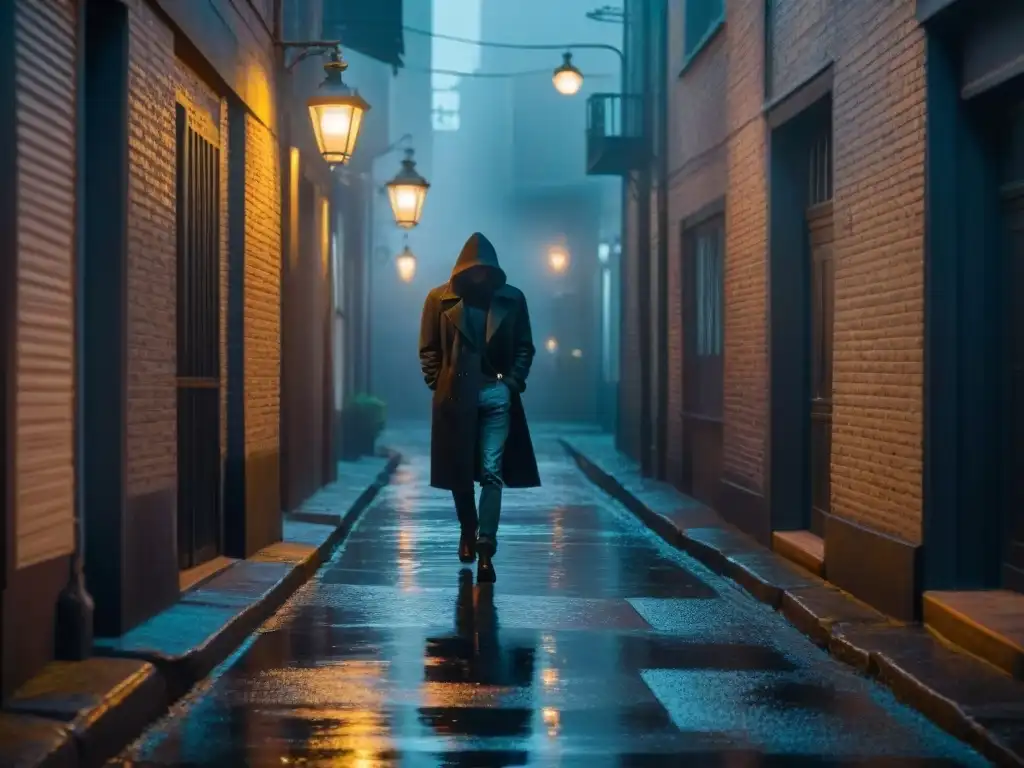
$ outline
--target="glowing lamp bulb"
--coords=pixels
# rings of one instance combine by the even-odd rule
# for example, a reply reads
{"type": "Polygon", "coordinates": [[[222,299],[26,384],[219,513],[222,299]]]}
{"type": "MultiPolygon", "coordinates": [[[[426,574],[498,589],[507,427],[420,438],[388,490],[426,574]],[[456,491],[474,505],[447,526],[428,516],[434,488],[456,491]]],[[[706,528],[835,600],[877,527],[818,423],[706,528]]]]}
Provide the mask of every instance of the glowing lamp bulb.
{"type": "Polygon", "coordinates": [[[581,89],[583,81],[583,76],[579,69],[572,64],[572,54],[567,52],[563,56],[563,61],[562,65],[555,69],[552,76],[552,81],[555,88],[560,94],[568,96],[575,95],[581,89]]]}
{"type": "Polygon", "coordinates": [[[552,271],[559,274],[563,273],[567,270],[569,263],[569,256],[565,249],[560,247],[556,247],[549,250],[548,261],[550,267],[552,271]]]}
{"type": "Polygon", "coordinates": [[[325,136],[335,137],[338,136],[347,136],[351,123],[351,109],[344,107],[338,108],[330,108],[326,109],[322,112],[320,122],[321,130],[325,136]]]}
{"type": "Polygon", "coordinates": [[[545,344],[546,349],[549,353],[554,354],[558,349],[558,344],[557,340],[553,337],[548,338],[545,344]]]}
{"type": "Polygon", "coordinates": [[[411,283],[415,276],[418,261],[407,245],[400,254],[396,258],[396,268],[400,279],[406,283],[411,283]]]}

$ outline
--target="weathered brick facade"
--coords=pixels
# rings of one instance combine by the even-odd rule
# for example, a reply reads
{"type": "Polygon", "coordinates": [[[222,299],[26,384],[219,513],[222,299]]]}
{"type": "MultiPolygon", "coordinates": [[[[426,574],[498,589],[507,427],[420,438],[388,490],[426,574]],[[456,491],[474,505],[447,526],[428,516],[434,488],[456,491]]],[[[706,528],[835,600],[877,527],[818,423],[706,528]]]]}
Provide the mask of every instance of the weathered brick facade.
{"type": "Polygon", "coordinates": [[[176,277],[175,126],[176,66],[173,33],[144,0],[133,0],[129,6],[129,173],[127,313],[127,449],[129,498],[149,495],[163,504],[173,506],[176,494],[177,458],[176,348],[176,277]]]}
{"type": "Polygon", "coordinates": [[[279,443],[281,332],[280,326],[281,214],[281,189],[277,140],[268,128],[250,114],[246,118],[244,311],[245,345],[244,389],[245,433],[244,438],[248,493],[247,504],[256,519],[267,521],[280,520],[274,511],[280,509],[278,485],[280,449],[279,443]]]}
{"type": "Polygon", "coordinates": [[[834,92],[835,162],[836,284],[832,485],[833,513],[916,544],[921,541],[924,254],[925,112],[924,33],[915,20],[914,2],[838,3],[836,9],[837,44],[834,92]]]}
{"type": "MultiPolygon", "coordinates": [[[[116,564],[99,569],[90,587],[107,634],[126,631],[176,600],[179,592],[175,539],[178,485],[177,107],[184,105],[191,128],[219,148],[220,452],[227,465],[230,404],[236,404],[242,458],[241,513],[223,523],[238,528],[247,553],[280,539],[281,250],[283,237],[277,54],[271,37],[273,4],[182,3],[149,0],[97,3],[97,36],[83,35],[84,0],[21,0],[0,9],[8,66],[0,75],[17,108],[0,112],[3,135],[15,138],[2,201],[5,226],[4,275],[16,277],[14,312],[3,314],[5,369],[4,460],[9,459],[3,508],[12,538],[4,537],[0,651],[0,693],[6,694],[54,657],[56,594],[67,584],[68,556],[74,552],[75,472],[75,339],[75,258],[90,258],[83,312],[123,296],[122,311],[101,313],[110,348],[118,350],[118,331],[124,335],[124,365],[112,364],[102,376],[115,402],[124,384],[123,414],[112,414],[105,427],[113,444],[124,429],[124,473],[114,455],[109,473],[91,487],[104,487],[108,502],[100,515],[83,510],[89,541],[109,544],[109,552],[91,548],[92,560],[116,564]],[[110,228],[112,246],[97,259],[91,243],[75,240],[79,210],[98,211],[83,202],[81,179],[96,178],[108,163],[114,183],[102,187],[124,193],[101,207],[114,211],[88,233],[110,228]],[[78,160],[86,109],[104,110],[106,127],[121,126],[87,174],[78,160]],[[228,50],[203,32],[214,22],[235,29],[238,47],[228,50]],[[82,106],[87,81],[110,98],[82,106]],[[230,360],[238,361],[238,390],[228,391],[230,360]],[[89,50],[103,77],[81,67],[89,50]],[[108,267],[114,273],[98,294],[93,285],[108,267]],[[117,283],[123,253],[124,285],[117,283]]],[[[319,428],[330,382],[324,379],[328,312],[329,174],[308,140],[303,140],[303,161],[314,169],[310,209],[297,218],[307,223],[309,297],[296,317],[310,370],[298,395],[309,401],[307,419],[319,428]]],[[[314,477],[324,482],[329,455],[316,449],[314,477]]],[[[319,432],[310,443],[321,447],[331,435],[319,432]]]]}
{"type": "Polygon", "coordinates": [[[722,479],[766,498],[758,514],[772,520],[768,485],[770,380],[769,169],[772,161],[767,111],[831,68],[835,236],[834,399],[831,464],[831,515],[914,545],[921,542],[925,118],[924,33],[917,23],[913,0],[844,3],[837,0],[778,0],[768,30],[762,0],[727,0],[725,24],[683,69],[684,0],[669,2],[669,203],[668,232],[669,252],[668,479],[678,483],[683,477],[684,344],[681,233],[683,222],[719,199],[725,199],[723,444],[722,479]]]}
{"type": "Polygon", "coordinates": [[[767,231],[767,216],[765,128],[761,112],[763,92],[763,60],[757,40],[763,39],[763,4],[757,0],[729,0],[727,7],[728,74],[726,80],[727,168],[728,182],[726,211],[725,282],[724,438],[723,475],[763,494],[764,480],[765,435],[767,419],[767,287],[765,259],[767,231]]]}

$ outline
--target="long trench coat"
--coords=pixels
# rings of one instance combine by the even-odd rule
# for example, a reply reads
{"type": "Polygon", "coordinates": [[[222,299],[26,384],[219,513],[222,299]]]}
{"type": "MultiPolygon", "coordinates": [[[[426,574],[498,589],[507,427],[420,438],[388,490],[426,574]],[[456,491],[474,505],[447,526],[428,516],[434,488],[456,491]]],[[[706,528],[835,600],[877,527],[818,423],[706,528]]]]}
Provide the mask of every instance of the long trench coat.
{"type": "MultiPolygon", "coordinates": [[[[450,282],[430,290],[424,305],[420,330],[419,351],[422,371],[428,387],[433,390],[431,440],[431,486],[458,491],[471,490],[480,477],[478,441],[478,398],[483,379],[481,353],[473,345],[465,320],[462,300],[450,282]]],[[[517,488],[537,487],[541,482],[521,397],[535,352],[526,300],[521,291],[509,285],[503,285],[494,292],[487,317],[485,338],[487,361],[512,390],[509,432],[503,456],[503,480],[506,487],[517,488]]],[[[465,259],[465,248],[453,273],[453,277],[462,269],[492,259],[495,269],[498,265],[493,249],[482,235],[483,245],[473,259],[465,259]]]]}

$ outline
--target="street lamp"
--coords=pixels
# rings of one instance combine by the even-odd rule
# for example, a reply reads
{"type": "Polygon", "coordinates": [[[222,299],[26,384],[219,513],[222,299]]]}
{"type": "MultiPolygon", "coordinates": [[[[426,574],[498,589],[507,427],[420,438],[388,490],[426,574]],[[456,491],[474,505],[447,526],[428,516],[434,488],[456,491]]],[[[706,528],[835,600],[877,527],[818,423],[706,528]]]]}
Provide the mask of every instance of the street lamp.
{"type": "Polygon", "coordinates": [[[405,158],[402,162],[400,170],[393,179],[386,184],[390,202],[396,223],[400,228],[411,229],[419,224],[427,192],[430,186],[429,182],[417,172],[413,148],[405,149],[405,158]]]}
{"type": "Polygon", "coordinates": [[[566,249],[561,246],[552,246],[548,252],[548,263],[551,270],[557,274],[562,274],[568,269],[569,263],[569,255],[566,249]]]}
{"type": "Polygon", "coordinates": [[[558,349],[558,344],[557,339],[553,337],[549,337],[546,341],[545,346],[546,350],[553,355],[558,349]]]}
{"type": "Polygon", "coordinates": [[[554,86],[559,93],[569,96],[574,95],[581,89],[583,81],[583,76],[580,70],[572,64],[572,52],[565,52],[563,55],[563,63],[554,70],[552,78],[554,86]]]}
{"type": "Polygon", "coordinates": [[[415,276],[417,265],[417,259],[406,243],[401,253],[396,257],[396,268],[400,279],[406,283],[411,283],[415,276]]]}
{"type": "Polygon", "coordinates": [[[355,149],[363,116],[370,106],[358,93],[343,82],[342,75],[349,65],[342,58],[340,46],[336,46],[324,66],[325,78],[316,94],[311,97],[307,103],[318,147],[323,157],[331,167],[348,163],[355,149]]]}

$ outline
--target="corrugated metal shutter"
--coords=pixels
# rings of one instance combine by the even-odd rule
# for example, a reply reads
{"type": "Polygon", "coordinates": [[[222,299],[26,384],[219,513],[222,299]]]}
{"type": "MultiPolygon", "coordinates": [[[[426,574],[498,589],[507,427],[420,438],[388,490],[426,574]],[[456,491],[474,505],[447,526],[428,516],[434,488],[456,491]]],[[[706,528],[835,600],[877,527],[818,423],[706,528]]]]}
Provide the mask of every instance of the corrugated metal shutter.
{"type": "Polygon", "coordinates": [[[18,0],[16,14],[17,155],[18,159],[17,240],[19,270],[15,460],[16,464],[16,566],[23,567],[73,551],[73,264],[75,221],[75,107],[76,69],[75,6],[73,0],[18,0]]]}

